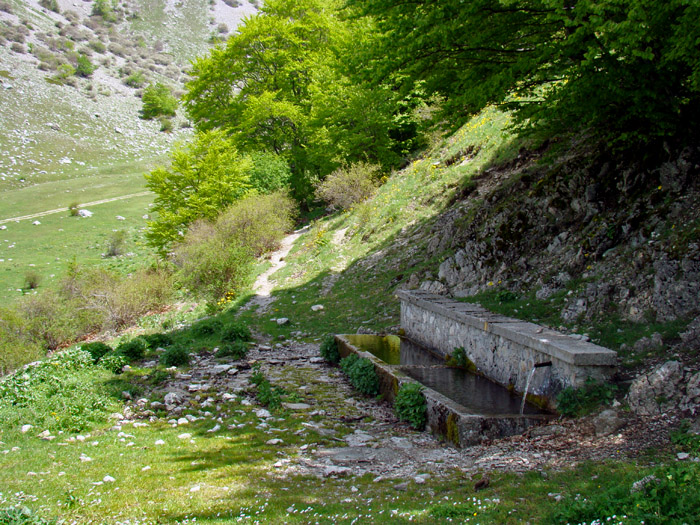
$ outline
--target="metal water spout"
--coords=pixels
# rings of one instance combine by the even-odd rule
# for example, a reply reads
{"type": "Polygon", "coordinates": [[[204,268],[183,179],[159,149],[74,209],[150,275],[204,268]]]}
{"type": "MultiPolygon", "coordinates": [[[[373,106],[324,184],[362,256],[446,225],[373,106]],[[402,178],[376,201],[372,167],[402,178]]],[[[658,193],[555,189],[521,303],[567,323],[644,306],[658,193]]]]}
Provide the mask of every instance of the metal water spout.
{"type": "Polygon", "coordinates": [[[520,415],[523,415],[527,396],[531,381],[535,373],[538,368],[549,367],[553,366],[551,361],[547,361],[545,362],[535,363],[528,375],[525,388],[523,395],[522,400],[520,411],[520,415]]]}

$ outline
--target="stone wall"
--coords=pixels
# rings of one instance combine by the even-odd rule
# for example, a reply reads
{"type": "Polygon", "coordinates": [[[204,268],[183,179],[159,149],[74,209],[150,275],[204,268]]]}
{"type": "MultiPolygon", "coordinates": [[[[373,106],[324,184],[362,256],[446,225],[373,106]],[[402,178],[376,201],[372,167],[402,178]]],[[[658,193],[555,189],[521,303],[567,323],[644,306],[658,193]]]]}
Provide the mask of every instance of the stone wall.
{"type": "Polygon", "coordinates": [[[527,380],[533,370],[527,397],[536,404],[552,409],[556,408],[555,398],[560,391],[568,386],[579,387],[590,377],[597,380],[606,380],[614,373],[617,362],[616,352],[582,340],[530,323],[492,313],[480,306],[461,302],[420,290],[397,292],[401,303],[401,324],[406,336],[439,354],[445,356],[453,353],[455,348],[462,347],[468,357],[482,374],[494,381],[521,394],[525,391],[527,380]],[[547,364],[552,365],[534,368],[536,364],[547,364]]]}

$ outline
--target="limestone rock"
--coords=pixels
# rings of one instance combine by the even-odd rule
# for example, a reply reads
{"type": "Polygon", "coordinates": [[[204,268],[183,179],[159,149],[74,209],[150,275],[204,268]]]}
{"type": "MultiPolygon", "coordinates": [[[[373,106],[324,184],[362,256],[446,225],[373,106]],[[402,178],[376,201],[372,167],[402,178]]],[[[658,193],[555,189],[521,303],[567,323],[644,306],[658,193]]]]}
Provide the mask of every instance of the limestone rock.
{"type": "Polygon", "coordinates": [[[592,422],[597,436],[602,436],[611,434],[616,432],[620,429],[625,426],[626,422],[621,418],[620,418],[616,410],[609,409],[602,412],[594,418],[592,422]]]}
{"type": "Polygon", "coordinates": [[[653,371],[634,380],[630,388],[627,398],[630,408],[635,414],[647,416],[658,415],[674,406],[679,397],[679,393],[683,391],[683,372],[681,364],[677,361],[669,361],[654,369],[653,371]]]}

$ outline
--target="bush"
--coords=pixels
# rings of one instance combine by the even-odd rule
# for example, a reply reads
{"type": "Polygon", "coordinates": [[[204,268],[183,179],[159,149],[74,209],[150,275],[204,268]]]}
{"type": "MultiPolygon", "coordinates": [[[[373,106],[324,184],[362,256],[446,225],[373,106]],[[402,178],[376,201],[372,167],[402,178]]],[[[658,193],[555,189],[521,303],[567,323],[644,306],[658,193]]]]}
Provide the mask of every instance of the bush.
{"type": "Polygon", "coordinates": [[[175,366],[177,367],[187,365],[190,359],[190,353],[185,347],[179,346],[172,346],[165,351],[160,357],[159,361],[163,366],[170,367],[175,366]]]}
{"type": "Polygon", "coordinates": [[[170,118],[161,117],[160,120],[161,125],[160,130],[162,132],[170,133],[173,129],[173,122],[170,118]]]}
{"type": "Polygon", "coordinates": [[[39,0],[39,5],[51,11],[53,11],[57,13],[60,13],[59,5],[57,0],[39,0]]]}
{"type": "Polygon", "coordinates": [[[104,43],[99,40],[93,40],[88,43],[89,47],[93,50],[98,53],[103,54],[105,53],[107,49],[104,43]]]}
{"type": "Polygon", "coordinates": [[[141,359],[145,356],[147,345],[146,341],[140,337],[120,343],[115,350],[117,354],[125,356],[129,362],[132,362],[141,359]]]}
{"type": "Polygon", "coordinates": [[[98,341],[87,343],[81,345],[81,350],[88,352],[91,356],[94,363],[98,363],[105,355],[113,351],[112,347],[111,347],[105,343],[98,341]]]}
{"type": "Polygon", "coordinates": [[[259,383],[257,389],[257,399],[262,405],[274,410],[281,406],[281,396],[284,392],[283,390],[272,386],[270,382],[266,379],[265,379],[259,383]]]}
{"type": "Polygon", "coordinates": [[[124,366],[129,364],[128,358],[124,355],[113,351],[103,356],[98,363],[100,367],[114,374],[121,374],[124,366]]]}
{"type": "Polygon", "coordinates": [[[240,340],[235,341],[230,343],[226,343],[222,344],[216,354],[216,357],[232,357],[236,360],[244,358],[247,354],[249,349],[249,345],[245,342],[240,340]]]}
{"type": "Polygon", "coordinates": [[[251,332],[247,326],[238,322],[231,322],[224,327],[221,337],[223,341],[231,342],[242,341],[250,341],[252,338],[251,332]]]}
{"type": "Polygon", "coordinates": [[[371,197],[374,193],[378,185],[376,181],[380,172],[380,166],[364,162],[360,162],[347,166],[341,167],[326,177],[316,188],[316,196],[329,204],[332,208],[346,210],[371,197]]]}
{"type": "Polygon", "coordinates": [[[146,79],[142,71],[138,71],[131,74],[124,80],[124,84],[130,87],[135,88],[139,88],[143,87],[146,83],[146,79]]]}
{"type": "Polygon", "coordinates": [[[7,1],[5,0],[0,0],[0,11],[6,12],[11,14],[13,11],[12,5],[7,1]]]}
{"type": "Polygon", "coordinates": [[[340,357],[338,349],[338,345],[336,340],[334,336],[329,334],[324,337],[321,343],[320,347],[320,351],[321,355],[326,361],[331,363],[336,364],[340,361],[340,357]]]}
{"type": "Polygon", "coordinates": [[[14,309],[4,308],[0,310],[0,376],[7,374],[25,364],[36,360],[45,355],[40,343],[35,340],[30,333],[29,322],[14,309]]]}
{"type": "Polygon", "coordinates": [[[34,290],[38,287],[41,280],[41,276],[38,272],[34,270],[29,270],[25,275],[25,279],[24,290],[34,290]]]}
{"type": "Polygon", "coordinates": [[[122,254],[127,237],[127,232],[123,230],[119,230],[111,233],[111,235],[109,236],[107,248],[105,255],[107,257],[113,257],[118,256],[122,254]]]}
{"type": "Polygon", "coordinates": [[[379,380],[372,362],[366,358],[360,358],[355,354],[351,354],[339,361],[340,366],[343,371],[348,377],[352,385],[360,392],[367,395],[374,396],[379,393],[379,380]]]}
{"type": "Polygon", "coordinates": [[[561,415],[568,417],[579,417],[592,412],[600,406],[611,404],[614,399],[618,388],[614,385],[607,383],[599,383],[591,378],[587,378],[584,386],[578,389],[568,387],[561,391],[557,397],[557,409],[561,415]]]}
{"type": "Polygon", "coordinates": [[[227,296],[237,296],[252,283],[252,273],[255,260],[248,249],[235,242],[229,242],[220,235],[212,234],[206,223],[198,222],[190,228],[184,240],[174,248],[174,260],[179,270],[176,276],[183,286],[190,289],[196,296],[215,302],[227,296]]]}
{"type": "Polygon", "coordinates": [[[230,206],[218,217],[210,234],[220,237],[225,242],[235,242],[249,250],[254,256],[258,257],[277,248],[285,233],[293,228],[296,211],[296,204],[285,192],[280,191],[266,195],[253,195],[246,197],[230,206]]]}
{"type": "Polygon", "coordinates": [[[144,91],[142,98],[143,105],[141,115],[141,119],[152,119],[161,115],[168,116],[175,116],[178,105],[178,101],[172,94],[170,88],[161,83],[156,83],[148,86],[144,91]]]}
{"type": "Polygon", "coordinates": [[[83,77],[90,77],[97,67],[90,61],[89,57],[84,54],[78,54],[76,61],[76,75],[83,77]]]}
{"type": "Polygon", "coordinates": [[[394,402],[394,409],[397,417],[402,421],[409,423],[411,427],[417,430],[423,430],[426,423],[426,400],[422,393],[423,387],[417,383],[406,383],[401,386],[394,402]]]}
{"type": "Polygon", "coordinates": [[[219,320],[215,318],[210,318],[199,321],[192,326],[192,332],[195,336],[200,337],[204,337],[212,335],[217,333],[221,331],[223,327],[223,323],[219,320]]]}
{"type": "Polygon", "coordinates": [[[155,333],[141,336],[146,342],[148,350],[154,350],[157,348],[164,348],[169,346],[173,344],[173,339],[171,335],[164,333],[155,333]]]}
{"type": "Polygon", "coordinates": [[[69,207],[69,213],[71,217],[79,217],[79,203],[72,203],[69,207]]]}

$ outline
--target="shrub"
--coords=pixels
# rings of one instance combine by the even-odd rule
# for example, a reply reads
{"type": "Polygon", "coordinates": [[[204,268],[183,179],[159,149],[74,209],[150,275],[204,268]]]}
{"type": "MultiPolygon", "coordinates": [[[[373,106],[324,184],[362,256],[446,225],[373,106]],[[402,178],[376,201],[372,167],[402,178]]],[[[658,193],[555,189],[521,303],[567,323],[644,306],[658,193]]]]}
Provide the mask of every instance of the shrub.
{"type": "Polygon", "coordinates": [[[321,355],[326,361],[331,363],[336,364],[340,361],[340,357],[338,349],[338,345],[336,340],[334,336],[329,334],[324,337],[321,343],[320,347],[320,351],[321,355]]]}
{"type": "Polygon", "coordinates": [[[88,44],[89,47],[93,50],[98,53],[103,54],[105,53],[107,49],[104,43],[99,40],[91,40],[88,44]]]}
{"type": "Polygon", "coordinates": [[[113,351],[112,347],[103,342],[97,341],[93,342],[87,343],[81,345],[81,349],[89,353],[92,358],[94,363],[98,363],[105,355],[113,351]]]}
{"type": "Polygon", "coordinates": [[[159,361],[163,366],[170,367],[174,366],[178,367],[188,364],[190,359],[190,353],[185,347],[179,346],[172,346],[165,351],[160,357],[159,361]]]}
{"type": "Polygon", "coordinates": [[[100,360],[99,365],[100,367],[114,374],[118,374],[122,373],[123,367],[129,363],[127,357],[121,354],[119,354],[114,351],[104,355],[100,360]]]}
{"type": "Polygon", "coordinates": [[[249,349],[249,345],[245,342],[240,340],[235,341],[230,343],[226,343],[222,344],[216,354],[216,357],[232,357],[236,360],[244,358],[247,354],[249,349]]]}
{"type": "Polygon", "coordinates": [[[251,284],[253,267],[255,260],[248,249],[235,242],[229,242],[220,235],[210,234],[206,223],[198,222],[190,228],[184,240],[174,248],[174,260],[179,269],[176,275],[181,284],[192,291],[195,295],[214,302],[228,295],[235,297],[251,284]]]}
{"type": "Polygon", "coordinates": [[[10,47],[11,50],[17,53],[18,53],[22,54],[26,52],[26,49],[24,45],[18,42],[13,42],[10,47]]]}
{"type": "Polygon", "coordinates": [[[79,217],[79,203],[72,203],[69,207],[69,213],[71,217],[79,217]]]}
{"type": "Polygon", "coordinates": [[[92,15],[102,17],[104,21],[111,22],[116,22],[117,19],[111,4],[109,0],[95,0],[92,10],[92,15]]]}
{"type": "Polygon", "coordinates": [[[582,388],[576,389],[568,387],[561,391],[557,397],[557,409],[559,413],[567,417],[579,417],[592,412],[601,405],[607,405],[611,404],[615,397],[618,388],[614,385],[607,383],[599,383],[589,377],[582,388]]]}
{"type": "Polygon", "coordinates": [[[157,348],[164,348],[169,346],[173,344],[173,339],[171,335],[166,333],[155,333],[141,336],[146,342],[148,350],[154,350],[157,348]]]}
{"type": "Polygon", "coordinates": [[[119,230],[111,233],[108,240],[107,249],[105,255],[107,257],[113,257],[118,256],[122,254],[127,237],[127,232],[123,230],[119,230]]]}
{"type": "Polygon", "coordinates": [[[217,333],[221,331],[223,327],[223,323],[219,320],[215,318],[210,318],[199,321],[192,326],[192,332],[195,336],[200,337],[204,337],[212,335],[217,333]]]}
{"type": "Polygon", "coordinates": [[[90,61],[89,57],[84,54],[79,54],[76,59],[76,75],[83,77],[90,77],[97,67],[90,61]]]}
{"type": "Polygon", "coordinates": [[[364,162],[361,162],[339,168],[329,175],[316,188],[316,196],[326,202],[334,209],[347,209],[371,197],[374,193],[378,185],[376,181],[380,171],[380,166],[364,162]]]}
{"type": "Polygon", "coordinates": [[[146,341],[140,337],[130,340],[119,344],[115,350],[117,354],[124,356],[131,362],[141,359],[145,356],[147,345],[146,341]]]}
{"type": "Polygon", "coordinates": [[[272,386],[270,382],[266,379],[258,384],[256,397],[261,404],[271,409],[278,409],[281,405],[281,396],[284,392],[284,390],[272,386]]]}
{"type": "Polygon", "coordinates": [[[343,371],[348,377],[352,385],[360,392],[367,395],[374,396],[379,393],[379,380],[372,362],[366,358],[360,358],[355,354],[351,354],[339,361],[340,366],[343,371]]]}
{"type": "Polygon", "coordinates": [[[3,11],[11,14],[13,11],[12,5],[7,1],[5,0],[0,0],[0,11],[3,11]]]}
{"type": "Polygon", "coordinates": [[[172,94],[170,88],[161,83],[150,84],[145,90],[142,97],[143,105],[141,113],[141,118],[146,119],[151,119],[161,115],[168,116],[175,116],[178,105],[178,101],[172,94]]]}
{"type": "Polygon", "coordinates": [[[58,13],[60,12],[59,6],[57,0],[39,0],[39,5],[51,11],[58,13]]]}
{"type": "Polygon", "coordinates": [[[38,272],[34,270],[29,270],[25,275],[25,281],[24,288],[30,290],[34,290],[38,287],[41,280],[41,276],[38,272]]]}
{"type": "Polygon", "coordinates": [[[45,355],[45,352],[38,341],[36,341],[30,332],[30,323],[14,309],[2,308],[0,312],[0,376],[7,374],[25,364],[36,360],[45,355]]]}
{"type": "Polygon", "coordinates": [[[143,87],[146,83],[146,79],[142,71],[139,71],[132,73],[124,80],[124,84],[130,87],[139,88],[143,87]]]}
{"type": "Polygon", "coordinates": [[[423,430],[426,423],[426,400],[422,393],[423,387],[417,383],[406,383],[401,386],[394,402],[394,410],[399,420],[407,422],[413,428],[417,430],[423,430]]]}
{"type": "Polygon", "coordinates": [[[231,342],[242,341],[250,341],[252,338],[251,332],[247,326],[239,322],[231,322],[224,327],[221,337],[223,341],[231,342]]]}
{"type": "Polygon", "coordinates": [[[161,125],[160,130],[162,132],[170,133],[173,129],[173,123],[172,119],[161,117],[160,120],[161,125]]]}
{"type": "Polygon", "coordinates": [[[286,231],[292,230],[296,213],[296,203],[284,192],[280,191],[271,194],[263,195],[253,195],[246,197],[230,206],[219,216],[214,225],[211,234],[222,238],[223,242],[236,242],[258,257],[277,248],[286,231]]]}

